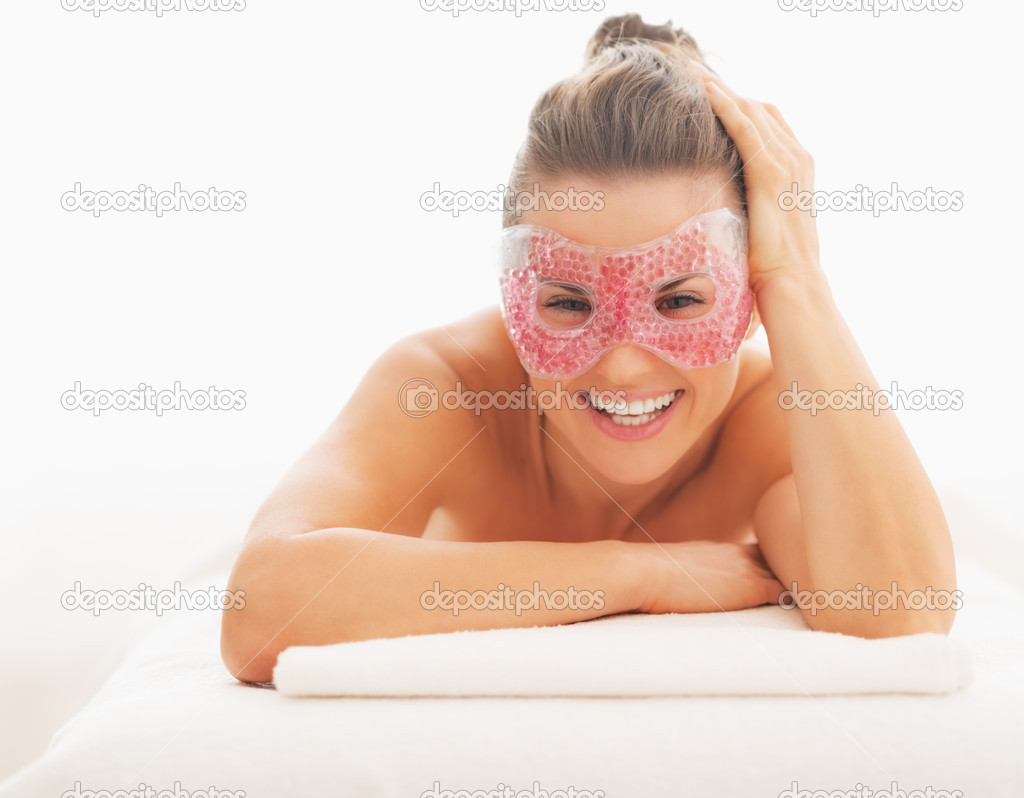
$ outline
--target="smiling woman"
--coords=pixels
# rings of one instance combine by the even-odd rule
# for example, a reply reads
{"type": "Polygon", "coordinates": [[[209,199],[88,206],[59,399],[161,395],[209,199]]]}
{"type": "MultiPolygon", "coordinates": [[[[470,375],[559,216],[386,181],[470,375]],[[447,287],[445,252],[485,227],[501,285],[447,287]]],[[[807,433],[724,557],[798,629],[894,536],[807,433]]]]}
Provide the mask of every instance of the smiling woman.
{"type": "MultiPolygon", "coordinates": [[[[932,487],[893,412],[832,410],[811,415],[779,407],[779,392],[795,383],[807,391],[877,385],[834,303],[820,267],[813,217],[780,210],[776,198],[794,183],[812,189],[813,165],[776,108],[739,97],[707,68],[692,36],[669,25],[650,26],[634,15],[608,19],[592,38],[582,71],[544,93],[531,114],[528,138],[514,163],[499,262],[502,305],[399,341],[374,363],[338,416],[259,509],[231,575],[229,589],[246,591],[245,610],[224,614],[221,653],[230,672],[244,681],[267,681],[283,648],[459,630],[563,624],[621,612],[707,612],[776,602],[784,590],[848,590],[856,585],[954,590],[955,577],[949,531],[932,487]],[[600,595],[601,600],[515,611],[516,601],[452,614],[424,594],[538,591],[600,595]],[[773,357],[747,341],[763,322],[773,357]],[[552,197],[588,197],[586,207],[540,201],[552,197]],[[519,201],[529,185],[536,201],[519,201]]],[[[905,610],[878,616],[866,607],[805,614],[810,627],[873,637],[950,629],[950,610],[905,610]]]]}

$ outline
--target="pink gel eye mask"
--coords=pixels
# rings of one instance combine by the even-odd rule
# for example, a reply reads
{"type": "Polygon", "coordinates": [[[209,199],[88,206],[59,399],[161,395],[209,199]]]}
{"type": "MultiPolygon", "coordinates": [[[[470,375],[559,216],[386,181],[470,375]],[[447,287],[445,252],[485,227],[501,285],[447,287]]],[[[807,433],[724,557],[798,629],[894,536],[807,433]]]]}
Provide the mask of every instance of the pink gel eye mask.
{"type": "Polygon", "coordinates": [[[547,379],[566,379],[588,370],[616,344],[629,343],[648,348],[672,364],[688,368],[710,367],[733,359],[750,326],[753,302],[747,266],[747,219],[729,208],[689,218],[668,235],[632,248],[587,247],[540,226],[516,225],[503,230],[499,260],[503,321],[524,368],[534,376],[547,379]]]}

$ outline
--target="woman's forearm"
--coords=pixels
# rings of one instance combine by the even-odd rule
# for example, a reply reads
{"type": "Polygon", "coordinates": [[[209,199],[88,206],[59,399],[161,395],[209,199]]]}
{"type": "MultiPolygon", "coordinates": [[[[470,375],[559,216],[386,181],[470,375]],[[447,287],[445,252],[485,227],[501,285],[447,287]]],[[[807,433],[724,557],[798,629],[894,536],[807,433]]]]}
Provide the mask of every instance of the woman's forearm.
{"type": "MultiPolygon", "coordinates": [[[[894,411],[858,408],[811,410],[793,407],[793,396],[788,396],[784,416],[801,516],[807,559],[814,590],[852,590],[859,583],[873,590],[890,590],[894,580],[902,591],[956,590],[952,542],[939,500],[894,411]]],[[[805,275],[766,282],[758,294],[758,305],[769,341],[777,389],[781,392],[847,391],[865,396],[864,388],[877,393],[875,378],[834,302],[824,278],[811,279],[805,275]]],[[[934,630],[948,632],[952,614],[925,610],[882,614],[871,623],[892,625],[894,633],[934,630]]]]}
{"type": "Polygon", "coordinates": [[[231,672],[247,681],[269,681],[278,653],[288,646],[326,644],[416,634],[564,624],[637,609],[643,598],[642,568],[629,566],[639,551],[617,540],[582,543],[520,542],[468,543],[428,540],[353,528],[332,528],[252,545],[239,558],[228,588],[245,591],[245,608],[226,611],[222,628],[222,653],[231,672]]]}

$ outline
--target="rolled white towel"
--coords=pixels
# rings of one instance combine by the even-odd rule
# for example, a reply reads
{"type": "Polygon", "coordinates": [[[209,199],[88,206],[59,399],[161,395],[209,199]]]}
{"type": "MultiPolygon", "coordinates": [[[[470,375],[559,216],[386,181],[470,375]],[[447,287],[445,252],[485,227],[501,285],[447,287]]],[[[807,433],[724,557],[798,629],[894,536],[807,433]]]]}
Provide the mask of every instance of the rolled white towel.
{"type": "Polygon", "coordinates": [[[766,606],[736,612],[662,615],[621,615],[561,626],[472,631],[288,648],[279,655],[273,678],[278,691],[288,696],[513,696],[624,697],[710,695],[830,695],[884,693],[952,693],[972,681],[971,659],[964,645],[937,632],[872,640],[809,629],[795,610],[766,606]]]}

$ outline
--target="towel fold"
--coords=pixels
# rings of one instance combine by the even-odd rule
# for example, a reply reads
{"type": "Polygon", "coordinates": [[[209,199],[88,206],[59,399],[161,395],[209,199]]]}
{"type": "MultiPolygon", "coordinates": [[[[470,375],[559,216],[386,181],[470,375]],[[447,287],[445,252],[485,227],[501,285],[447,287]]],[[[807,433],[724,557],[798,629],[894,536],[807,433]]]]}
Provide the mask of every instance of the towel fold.
{"type": "Polygon", "coordinates": [[[664,615],[621,615],[561,626],[472,631],[288,648],[279,655],[273,678],[278,691],[288,696],[459,696],[632,697],[702,695],[829,695],[883,693],[951,693],[972,682],[969,654],[961,644],[937,632],[872,640],[811,630],[795,611],[766,606],[736,612],[664,615]]]}

